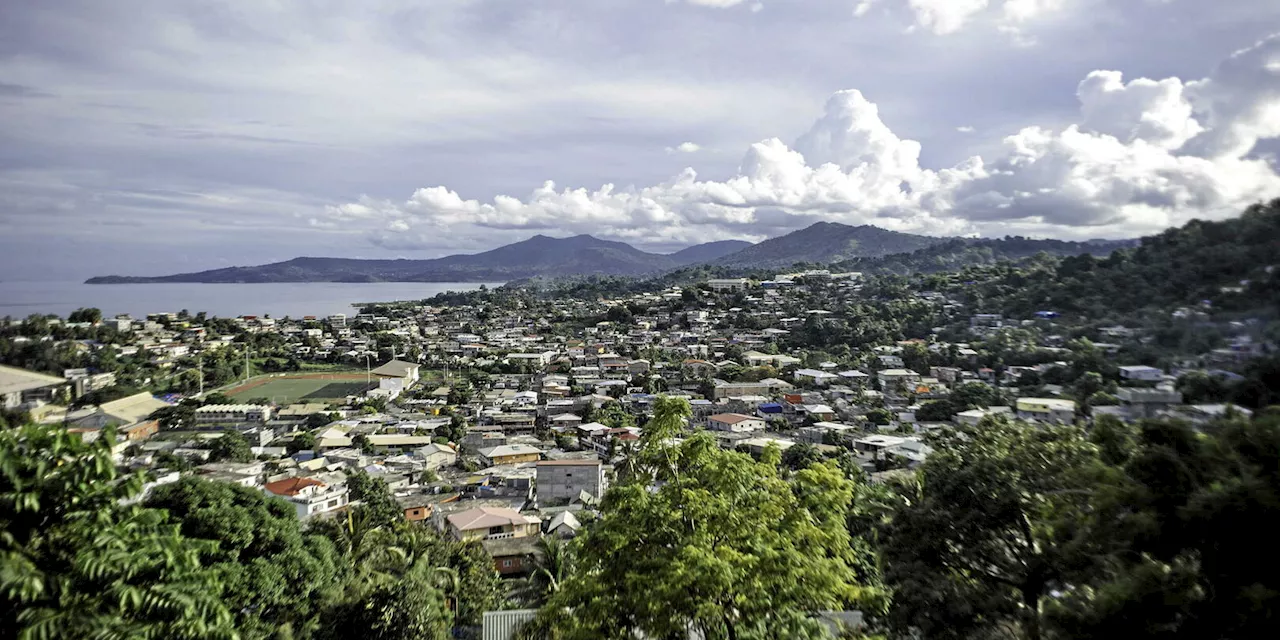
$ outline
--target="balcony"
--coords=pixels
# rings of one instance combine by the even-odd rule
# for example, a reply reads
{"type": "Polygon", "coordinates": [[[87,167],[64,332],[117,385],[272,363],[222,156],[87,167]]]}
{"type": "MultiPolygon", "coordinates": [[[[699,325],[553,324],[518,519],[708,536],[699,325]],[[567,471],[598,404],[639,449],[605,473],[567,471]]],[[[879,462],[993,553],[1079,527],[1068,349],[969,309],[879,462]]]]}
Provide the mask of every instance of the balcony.
{"type": "Polygon", "coordinates": [[[485,536],[484,540],[491,540],[508,539],[516,537],[515,532],[505,532],[503,533],[499,533],[489,534],[485,536]]]}

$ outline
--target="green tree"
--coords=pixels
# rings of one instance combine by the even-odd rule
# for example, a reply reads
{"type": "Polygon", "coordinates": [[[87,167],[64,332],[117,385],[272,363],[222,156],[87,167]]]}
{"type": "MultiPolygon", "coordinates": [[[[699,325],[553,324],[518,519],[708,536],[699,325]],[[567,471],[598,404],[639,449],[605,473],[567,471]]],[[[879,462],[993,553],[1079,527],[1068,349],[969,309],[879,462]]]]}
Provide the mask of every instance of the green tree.
{"type": "Polygon", "coordinates": [[[79,308],[70,313],[68,317],[68,322],[77,323],[85,322],[95,324],[101,322],[103,316],[101,311],[96,308],[79,308]]]}
{"type": "Polygon", "coordinates": [[[323,536],[304,535],[293,506],[280,499],[265,496],[261,491],[232,484],[187,477],[177,483],[159,486],[145,502],[148,507],[165,510],[180,526],[184,537],[212,542],[201,558],[225,586],[223,600],[236,615],[237,626],[245,638],[269,638],[283,626],[302,633],[315,627],[324,604],[336,598],[342,576],[340,558],[332,542],[323,536]]]}
{"type": "Polygon", "coordinates": [[[878,425],[889,425],[894,419],[894,414],[887,409],[881,408],[877,408],[871,410],[866,413],[865,418],[869,424],[878,425]]]}
{"type": "Polygon", "coordinates": [[[372,526],[388,526],[403,521],[404,512],[392,496],[386,482],[380,478],[376,478],[362,470],[355,470],[347,475],[347,484],[350,498],[353,503],[359,503],[356,509],[369,515],[372,526]]]}
{"type": "Polygon", "coordinates": [[[799,614],[814,610],[868,603],[870,594],[857,582],[856,563],[845,522],[852,499],[852,486],[837,468],[823,463],[798,472],[790,484],[780,476],[775,462],[756,462],[747,455],[721,450],[708,434],[697,434],[676,446],[668,437],[689,409],[684,401],[662,398],[655,407],[655,418],[646,427],[639,455],[659,483],[655,488],[642,473],[612,489],[606,498],[600,520],[583,536],[578,556],[579,570],[543,608],[542,618],[562,637],[623,637],[636,630],[653,637],[673,637],[695,628],[710,638],[739,638],[755,632],[786,636],[799,614]]]}
{"type": "Polygon", "coordinates": [[[212,441],[210,448],[209,458],[210,462],[228,461],[245,463],[253,461],[254,457],[249,442],[243,434],[235,430],[225,430],[222,436],[212,441]]]}
{"type": "Polygon", "coordinates": [[[520,601],[529,607],[541,607],[553,596],[559,592],[566,581],[575,573],[575,551],[571,544],[559,538],[551,536],[544,536],[538,540],[533,565],[529,576],[521,581],[512,594],[520,601]]]}
{"type": "Polygon", "coordinates": [[[210,547],[182,537],[175,526],[166,523],[164,511],[120,503],[137,499],[144,483],[143,473],[119,476],[112,461],[113,432],[108,431],[92,444],[58,426],[24,426],[0,431],[0,579],[0,638],[235,638],[232,615],[220,598],[222,587],[215,574],[202,567],[198,556],[210,547]]]}
{"type": "Polygon", "coordinates": [[[793,471],[805,469],[822,461],[822,456],[818,449],[811,444],[807,443],[796,443],[781,454],[781,463],[793,471]]]}
{"type": "Polygon", "coordinates": [[[314,434],[308,431],[303,431],[296,434],[293,439],[288,442],[286,446],[287,451],[291,454],[306,450],[314,450],[317,445],[317,440],[314,434]]]}
{"type": "Polygon", "coordinates": [[[997,635],[1011,626],[1019,629],[1021,638],[1041,639],[1045,604],[1053,590],[1065,587],[1076,574],[1087,568],[1095,554],[1088,535],[1088,524],[1105,516],[1094,508],[1095,490],[1108,471],[1082,430],[1074,427],[1039,427],[989,418],[975,427],[961,427],[937,438],[936,450],[920,468],[918,483],[902,486],[900,506],[882,532],[886,582],[895,589],[891,620],[900,630],[915,629],[926,637],[956,638],[997,635]]]}

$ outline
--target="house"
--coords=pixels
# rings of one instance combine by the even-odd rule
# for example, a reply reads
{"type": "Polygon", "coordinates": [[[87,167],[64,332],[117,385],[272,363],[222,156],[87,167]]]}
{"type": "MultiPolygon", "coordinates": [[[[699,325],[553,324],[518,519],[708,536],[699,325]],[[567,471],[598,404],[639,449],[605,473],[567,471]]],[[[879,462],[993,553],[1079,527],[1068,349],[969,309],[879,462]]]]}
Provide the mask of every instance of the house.
{"type": "Polygon", "coordinates": [[[403,452],[423,447],[432,444],[433,436],[420,436],[408,434],[373,434],[368,436],[368,443],[381,452],[403,452]]]}
{"type": "Polygon", "coordinates": [[[502,576],[520,576],[528,573],[533,569],[535,556],[538,552],[537,537],[528,536],[524,537],[496,538],[482,540],[481,544],[487,553],[493,558],[495,570],[502,576]]]}
{"type": "Polygon", "coordinates": [[[957,413],[952,419],[958,424],[974,426],[989,416],[1011,416],[1013,412],[1010,407],[998,406],[994,407],[973,409],[957,413]]]}
{"type": "Polygon", "coordinates": [[[349,501],[346,484],[329,485],[315,478],[293,477],[267,483],[263,486],[264,492],[285,499],[293,505],[299,518],[304,519],[345,508],[349,501]]]}
{"type": "Polygon", "coordinates": [[[546,535],[555,536],[563,538],[570,538],[576,536],[581,527],[581,523],[571,511],[566,510],[560,512],[553,516],[547,526],[546,535]]]}
{"type": "Polygon", "coordinates": [[[263,405],[241,404],[221,404],[217,405],[206,405],[195,409],[195,421],[198,426],[236,425],[257,423],[261,424],[266,422],[270,419],[272,412],[272,407],[263,405]]]}
{"type": "Polygon", "coordinates": [[[1143,365],[1137,365],[1133,366],[1123,366],[1119,367],[1119,372],[1121,379],[1128,380],[1157,382],[1163,379],[1165,375],[1163,371],[1157,368],[1143,365]]]}
{"type": "Polygon", "coordinates": [[[446,519],[447,532],[456,540],[463,541],[533,537],[540,535],[541,520],[536,516],[525,516],[510,508],[500,507],[478,507],[450,514],[446,519]]]}
{"type": "Polygon", "coordinates": [[[1069,423],[1074,421],[1076,410],[1076,403],[1070,400],[1054,398],[1018,398],[1016,404],[1017,416],[1022,419],[1029,419],[1050,422],[1069,423]]]}
{"type": "Polygon", "coordinates": [[[877,376],[884,391],[892,393],[905,394],[915,390],[920,381],[921,377],[917,372],[907,369],[898,368],[894,369],[887,369],[877,372],[877,376]]]}
{"type": "Polygon", "coordinates": [[[798,382],[807,382],[821,386],[825,386],[840,378],[839,376],[830,372],[813,369],[798,369],[793,374],[793,378],[798,382]]]}
{"type": "Polygon", "coordinates": [[[399,379],[403,380],[403,388],[409,388],[419,380],[420,372],[420,365],[415,363],[407,362],[399,360],[392,360],[369,372],[374,376],[381,378],[394,379],[399,379]]]}
{"type": "Polygon", "coordinates": [[[522,444],[509,444],[481,449],[477,452],[486,466],[496,466],[540,461],[541,451],[535,447],[522,444]]]}
{"type": "Polygon", "coordinates": [[[603,463],[597,459],[567,459],[565,460],[545,460],[537,463],[537,495],[540,500],[550,499],[576,501],[584,494],[597,502],[602,498],[608,486],[603,463]]]}
{"type": "Polygon", "coordinates": [[[418,449],[414,454],[424,462],[424,468],[432,470],[455,464],[457,457],[457,451],[454,446],[447,444],[441,444],[433,443],[418,449]]]}
{"type": "Polygon", "coordinates": [[[732,432],[744,432],[764,430],[767,426],[765,421],[759,417],[733,413],[711,415],[708,419],[708,428],[712,430],[732,432]]]}

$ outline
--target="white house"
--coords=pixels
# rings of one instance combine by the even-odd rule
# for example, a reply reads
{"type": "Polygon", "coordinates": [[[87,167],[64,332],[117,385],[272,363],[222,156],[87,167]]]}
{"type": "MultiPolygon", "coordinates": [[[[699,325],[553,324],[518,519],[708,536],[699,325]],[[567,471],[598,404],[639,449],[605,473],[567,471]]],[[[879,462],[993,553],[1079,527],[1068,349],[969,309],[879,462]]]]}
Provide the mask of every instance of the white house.
{"type": "Polygon", "coordinates": [[[1136,365],[1134,366],[1123,366],[1119,367],[1120,378],[1128,380],[1159,382],[1165,375],[1163,371],[1157,368],[1143,365],[1136,365]]]}
{"type": "Polygon", "coordinates": [[[734,432],[746,432],[764,430],[767,425],[763,418],[733,413],[711,415],[708,419],[708,428],[712,430],[734,432]]]}

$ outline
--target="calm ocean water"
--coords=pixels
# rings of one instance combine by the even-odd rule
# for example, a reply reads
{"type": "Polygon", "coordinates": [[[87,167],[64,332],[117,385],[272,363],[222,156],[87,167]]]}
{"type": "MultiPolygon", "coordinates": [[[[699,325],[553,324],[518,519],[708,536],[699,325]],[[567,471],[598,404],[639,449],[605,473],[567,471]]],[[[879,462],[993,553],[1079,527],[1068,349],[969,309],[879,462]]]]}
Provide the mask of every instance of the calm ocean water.
{"type": "MultiPolygon", "coordinates": [[[[65,315],[80,307],[97,307],[108,317],[125,312],[139,318],[149,313],[188,311],[193,314],[203,311],[215,316],[268,315],[275,317],[354,313],[353,304],[361,302],[411,300],[423,299],[445,291],[461,291],[477,289],[482,283],[317,283],[229,284],[187,284],[183,283],[88,285],[78,282],[0,282],[0,317],[22,318],[34,313],[65,315]]],[[[491,288],[502,283],[483,283],[491,288]]]]}

